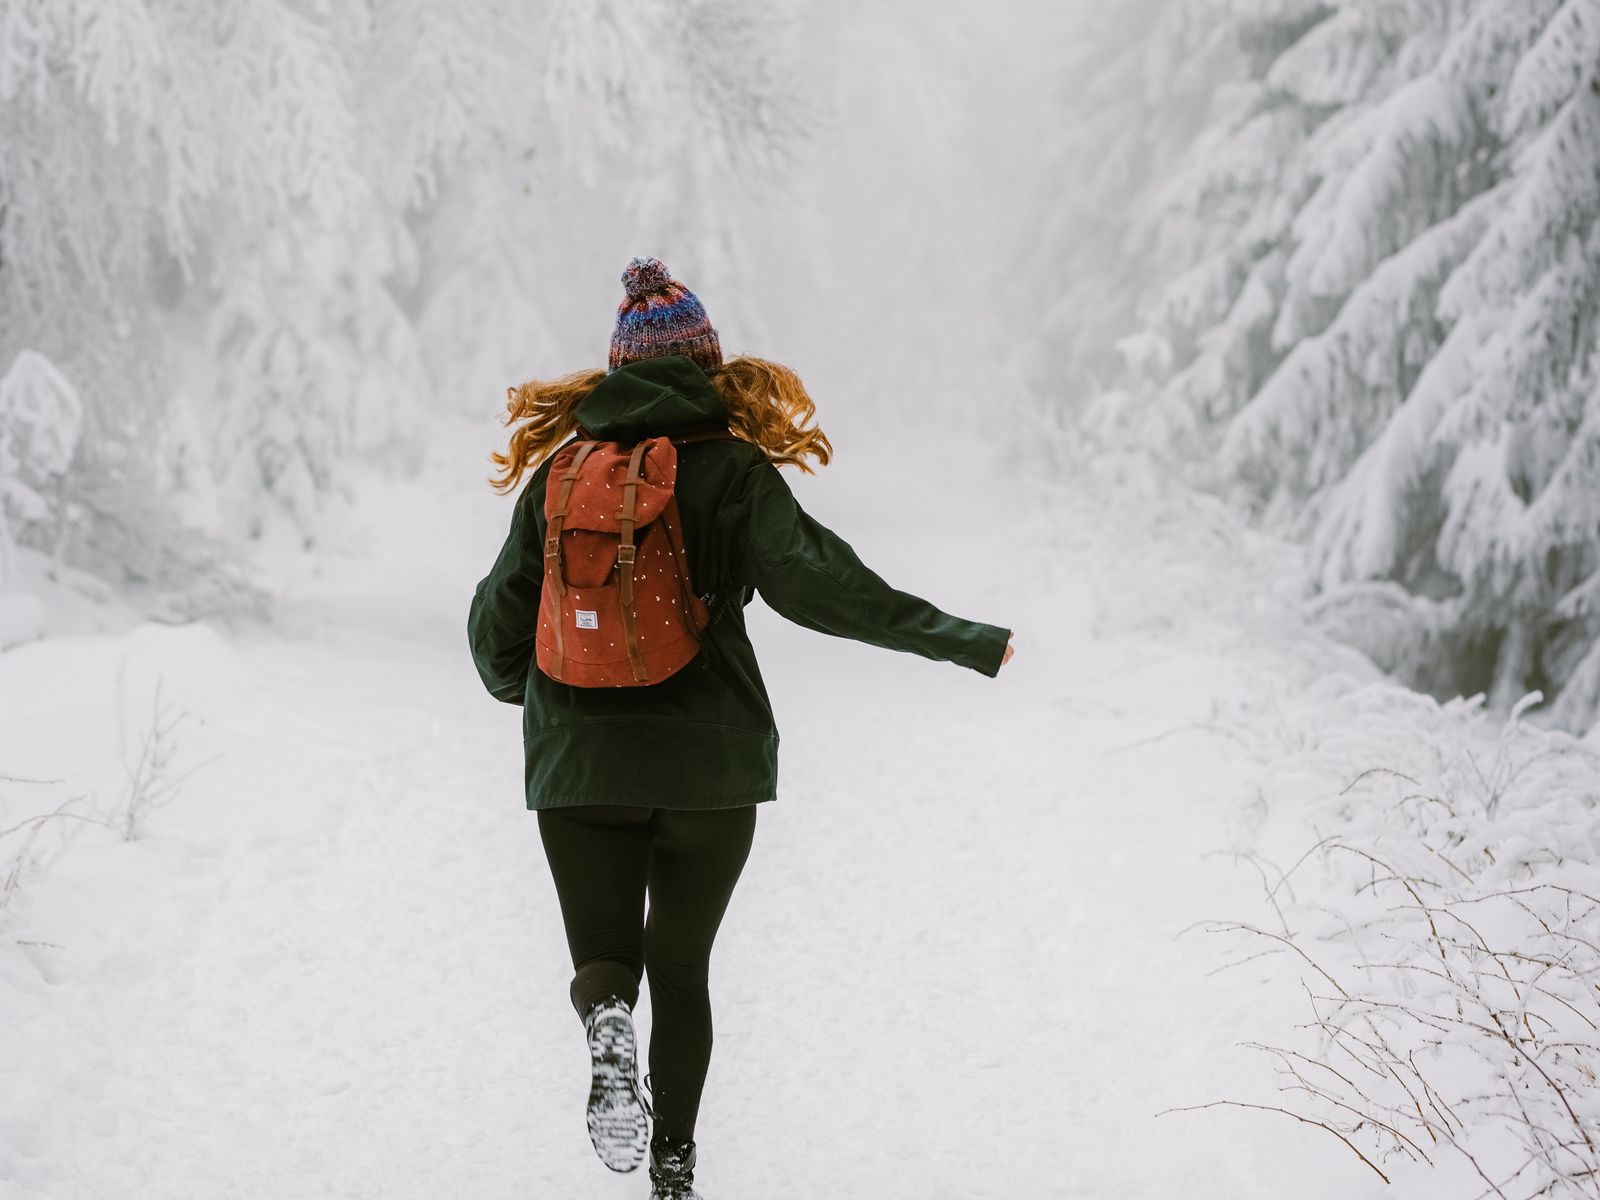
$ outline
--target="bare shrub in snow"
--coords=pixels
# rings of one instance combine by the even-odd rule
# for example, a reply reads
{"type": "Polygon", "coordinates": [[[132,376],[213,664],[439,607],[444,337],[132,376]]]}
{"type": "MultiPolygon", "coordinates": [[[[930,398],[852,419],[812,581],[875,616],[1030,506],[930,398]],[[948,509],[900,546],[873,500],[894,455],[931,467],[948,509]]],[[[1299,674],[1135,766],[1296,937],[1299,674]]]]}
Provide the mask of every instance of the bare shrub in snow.
{"type": "MultiPolygon", "coordinates": [[[[91,810],[83,811],[89,804],[87,796],[75,795],[59,801],[50,810],[33,813],[0,828],[0,935],[11,941],[24,941],[19,932],[23,922],[24,884],[58,858],[85,824],[108,826],[109,822],[91,810]]],[[[31,798],[58,786],[62,781],[31,779],[0,775],[0,816],[10,807],[3,802],[21,795],[31,798]]]]}
{"type": "Polygon", "coordinates": [[[1221,1098],[1189,1107],[1237,1106],[1263,1122],[1291,1118],[1326,1130],[1388,1178],[1441,1167],[1466,1197],[1597,1196],[1600,1140],[1600,741],[1540,728],[1523,717],[1532,696],[1506,719],[1491,712],[1482,694],[1443,703],[1388,680],[1324,633],[1359,635],[1374,655],[1438,633],[1390,583],[1305,605],[1291,585],[1306,550],[1263,535],[1217,497],[1193,494],[1148,448],[1085,455],[1061,481],[1033,484],[1059,513],[1055,556],[1100,599],[1090,627],[1107,637],[1132,632],[1213,647],[1218,669],[1243,676],[1200,720],[1129,743],[1127,749],[1192,729],[1224,737],[1255,761],[1253,802],[1236,813],[1236,852],[1262,875],[1266,916],[1202,923],[1222,936],[1233,970],[1273,969],[1265,981],[1305,992],[1305,1022],[1279,1024],[1253,1043],[1279,1068],[1280,1094],[1221,1098]]]}
{"type": "MultiPolygon", "coordinates": [[[[178,730],[193,717],[188,712],[177,709],[162,697],[162,681],[158,679],[152,694],[149,720],[140,731],[134,746],[127,746],[126,725],[123,730],[125,782],[120,802],[116,811],[116,822],[125,841],[135,840],[145,832],[150,815],[176,798],[185,780],[205,762],[180,770],[177,765],[179,754],[178,730]]],[[[119,676],[119,712],[126,721],[126,705],[121,701],[122,682],[119,676]]]]}
{"type": "MultiPolygon", "coordinates": [[[[1354,689],[1317,717],[1320,732],[1279,757],[1273,769],[1286,780],[1309,768],[1327,776],[1337,763],[1372,762],[1314,808],[1310,819],[1325,834],[1287,869],[1264,872],[1274,924],[1214,923],[1211,929],[1248,934],[1246,960],[1265,950],[1285,954],[1300,972],[1309,1011],[1303,1037],[1259,1044],[1280,1068],[1281,1111],[1335,1133],[1377,1171],[1394,1158],[1433,1164],[1451,1154],[1469,1163],[1486,1196],[1600,1196],[1600,754],[1565,734],[1538,730],[1520,719],[1530,694],[1495,735],[1478,698],[1442,705],[1388,685],[1354,689]]],[[[1256,733],[1264,750],[1283,736],[1262,726],[1256,733]]]]}

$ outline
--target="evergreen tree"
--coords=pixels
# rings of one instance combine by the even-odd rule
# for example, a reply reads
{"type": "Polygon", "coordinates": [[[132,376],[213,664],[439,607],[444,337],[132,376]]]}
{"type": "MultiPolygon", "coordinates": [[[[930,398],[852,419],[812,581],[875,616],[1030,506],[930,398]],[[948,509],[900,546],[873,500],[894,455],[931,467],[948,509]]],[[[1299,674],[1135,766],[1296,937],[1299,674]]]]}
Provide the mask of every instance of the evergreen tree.
{"type": "Polygon", "coordinates": [[[15,528],[59,526],[61,518],[58,480],[72,459],[82,427],[82,405],[77,392],[57,368],[44,356],[30,350],[21,352],[0,379],[0,587],[4,587],[14,572],[15,528]]]}
{"type": "Polygon", "coordinates": [[[793,133],[776,67],[783,60],[784,9],[705,0],[693,4],[472,0],[444,7],[417,0],[123,0],[14,0],[0,19],[0,363],[30,349],[55,364],[83,399],[82,433],[60,478],[53,533],[34,521],[13,526],[21,538],[190,611],[219,598],[209,584],[228,540],[285,530],[312,543],[324,505],[340,496],[351,457],[395,465],[415,461],[435,394],[483,410],[546,356],[536,353],[569,305],[560,251],[575,225],[611,214],[606,245],[619,267],[636,249],[618,228],[678,235],[714,270],[732,271],[740,252],[716,203],[793,133]],[[643,175],[649,186],[629,196],[620,183],[643,175]]]}
{"type": "MultiPolygon", "coordinates": [[[[1243,54],[1230,75],[1212,81],[1209,119],[1173,167],[1146,173],[1122,234],[1165,253],[1139,280],[1140,305],[1123,333],[1122,428],[1158,438],[1168,453],[1194,463],[1197,481],[1236,496],[1273,528],[1309,540],[1318,607],[1403,677],[1443,692],[1486,690],[1503,707],[1535,687],[1545,691],[1550,719],[1575,729],[1594,723],[1600,698],[1600,622],[1593,609],[1600,555],[1600,487],[1595,440],[1600,263],[1600,0],[1457,0],[1268,5],[1221,0],[1210,11],[1243,54]]],[[[1162,38],[1153,32],[1141,49],[1145,63],[1162,61],[1162,38]]]]}

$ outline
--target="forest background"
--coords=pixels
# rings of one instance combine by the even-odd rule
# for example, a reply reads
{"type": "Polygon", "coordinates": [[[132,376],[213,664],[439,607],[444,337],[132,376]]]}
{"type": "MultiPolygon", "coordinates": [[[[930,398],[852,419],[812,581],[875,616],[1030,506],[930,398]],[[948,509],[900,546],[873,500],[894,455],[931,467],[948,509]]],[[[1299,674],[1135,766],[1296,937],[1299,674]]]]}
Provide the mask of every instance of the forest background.
{"type": "Polygon", "coordinates": [[[1600,703],[1600,424],[1595,330],[1600,282],[1600,23],[1593,0],[1149,0],[1104,11],[1038,3],[981,15],[960,5],[494,3],[104,3],[18,0],[0,21],[0,504],[0,569],[13,641],[47,622],[17,598],[49,561],[81,569],[154,611],[186,616],[261,607],[271,588],[248,567],[251,544],[287,536],[310,544],[356,460],[405,472],[435,410],[496,407],[506,382],[599,360],[617,245],[655,251],[722,307],[729,342],[917,393],[918,379],[954,379],[1004,438],[1069,460],[1110,438],[1162,459],[1312,549],[1308,581],[1325,623],[1401,679],[1443,697],[1484,691],[1502,709],[1538,689],[1535,717],[1581,732],[1600,703]]]}
{"type": "MultiPolygon", "coordinates": [[[[1546,1113],[1510,1083],[1484,1110],[1526,1142],[1528,1188],[1596,1194],[1595,901],[1581,878],[1596,858],[1590,752],[1600,691],[1600,0],[1128,0],[1123,4],[580,0],[9,0],[0,11],[0,651],[129,621],[269,625],[293,560],[314,561],[366,483],[414,475],[441,428],[500,410],[508,384],[601,363],[627,257],[656,254],[704,299],[726,347],[796,364],[815,394],[868,398],[826,418],[862,438],[909,426],[984,446],[1042,485],[1090,481],[1113,529],[1129,496],[1191,514],[1226,510],[1293,548],[1268,588],[1293,597],[1299,615],[1417,694],[1358,711],[1362,754],[1434,750],[1451,793],[1417,787],[1369,810],[1347,799],[1334,820],[1346,836],[1371,818],[1364,869],[1306,931],[1336,941],[1353,921],[1392,940],[1368,860],[1379,850],[1422,914],[1504,901],[1501,929],[1566,947],[1498,998],[1480,990],[1486,968],[1512,979],[1518,963],[1421,925],[1364,1015],[1445,997],[1481,1006],[1498,1058],[1464,1042],[1461,1098],[1547,1071],[1546,1113]],[[1488,777],[1450,749],[1474,704],[1508,732],[1488,777]],[[1408,982],[1423,963],[1449,985],[1431,997],[1408,982]],[[1515,1009],[1528,1040],[1494,1023],[1515,1009]]],[[[1415,1104],[1396,1074],[1373,1104],[1317,1076],[1326,1126],[1402,1156],[1481,1128],[1415,1104]]],[[[1306,728],[1340,728],[1339,701],[1325,703],[1306,728]]]]}

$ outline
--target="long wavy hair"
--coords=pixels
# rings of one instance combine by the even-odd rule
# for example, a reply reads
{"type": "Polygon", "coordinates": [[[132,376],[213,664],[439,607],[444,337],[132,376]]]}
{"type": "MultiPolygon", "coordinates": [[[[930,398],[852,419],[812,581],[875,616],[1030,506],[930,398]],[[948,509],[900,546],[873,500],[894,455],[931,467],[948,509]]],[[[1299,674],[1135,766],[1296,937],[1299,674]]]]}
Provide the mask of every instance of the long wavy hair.
{"type": "MultiPolygon", "coordinates": [[[[758,446],[776,466],[793,465],[811,474],[808,457],[825,466],[831,458],[832,445],[819,427],[807,424],[815,417],[815,405],[796,373],[786,366],[757,357],[739,356],[708,372],[729,413],[729,430],[737,437],[758,446]]],[[[577,428],[576,407],[609,373],[603,369],[575,372],[553,380],[533,380],[507,389],[507,410],[501,422],[514,427],[506,451],[489,456],[498,469],[489,482],[501,494],[514,488],[525,474],[549,457],[577,428]]]]}

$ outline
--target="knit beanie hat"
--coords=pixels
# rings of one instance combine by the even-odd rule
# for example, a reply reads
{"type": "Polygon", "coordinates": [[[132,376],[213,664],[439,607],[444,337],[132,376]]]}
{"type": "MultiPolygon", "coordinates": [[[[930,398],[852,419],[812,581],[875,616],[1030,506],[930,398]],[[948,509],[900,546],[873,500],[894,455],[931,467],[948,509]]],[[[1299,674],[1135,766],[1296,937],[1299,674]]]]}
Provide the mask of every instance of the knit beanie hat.
{"type": "Polygon", "coordinates": [[[655,258],[634,258],[620,276],[627,295],[619,307],[610,347],[609,366],[612,371],[629,362],[664,355],[685,355],[707,371],[723,363],[719,340],[699,299],[680,282],[673,280],[664,264],[655,258]]]}

